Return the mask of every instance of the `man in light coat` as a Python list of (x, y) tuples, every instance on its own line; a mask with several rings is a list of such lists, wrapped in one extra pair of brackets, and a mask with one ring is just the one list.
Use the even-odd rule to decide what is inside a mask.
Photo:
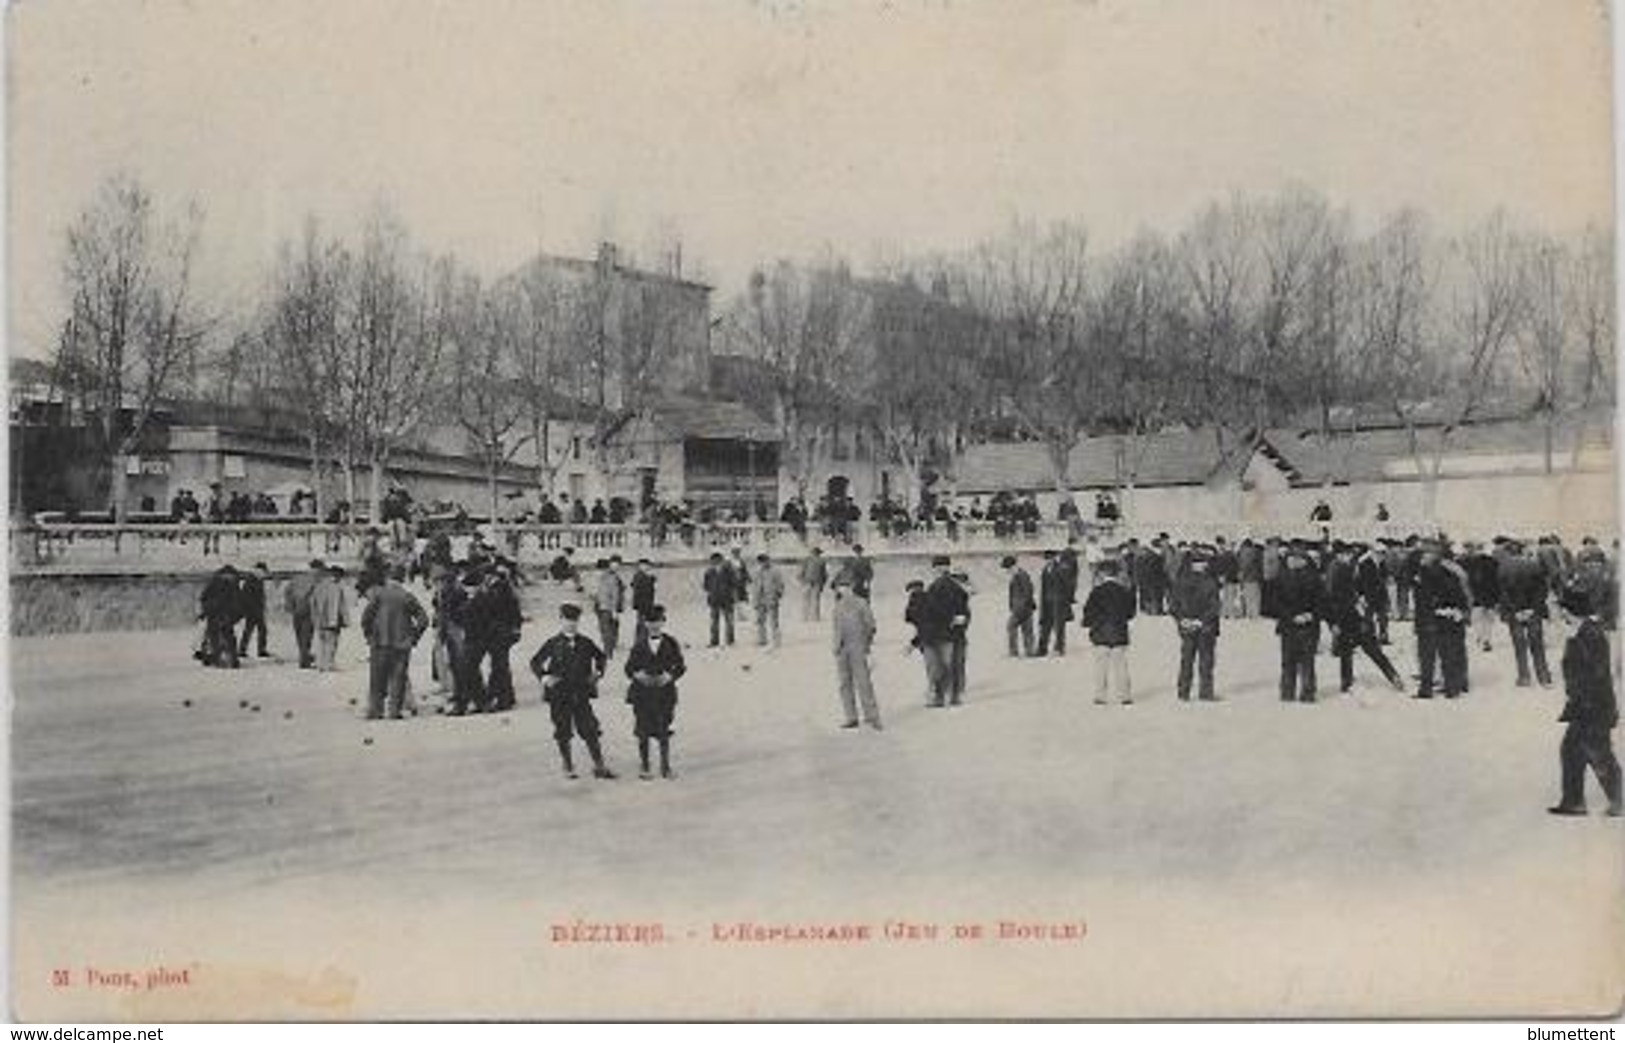
[(311, 598), (311, 613), (317, 636), (316, 668), (323, 673), (336, 670), (336, 658), (342, 629), (348, 626), (350, 605), (348, 593), (344, 583), (345, 570), (337, 564), (329, 566), (327, 575), (314, 589)]
[(771, 638), (771, 646), (777, 649), (781, 645), (780, 622), (780, 606), (784, 592), (784, 582), (782, 574), (777, 570), (767, 552), (757, 555), (758, 567), (753, 579), (752, 600), (755, 605), (757, 636), (757, 646), (766, 646)]
[(284, 590), (284, 606), (290, 615), (298, 653), (298, 664), (301, 669), (313, 668), (315, 664), (313, 645), (314, 629), (312, 599), (314, 591), (327, 575), (325, 563), (318, 559), (310, 562), (308, 571), (290, 579)]
[(882, 728), (879, 710), (873, 689), (869, 658), (876, 629), (876, 623), (868, 601), (853, 592), (849, 577), (843, 574), (837, 577), (833, 585), (835, 603), (832, 612), (833, 649), (839, 674), (840, 694), (845, 719), (843, 728), (853, 729), (859, 726), (861, 708), (862, 720), (875, 730)]
[(624, 611), (625, 586), (618, 572), (619, 557), (599, 559), (597, 575), (593, 598), (594, 610), (601, 638), (602, 650), (607, 658), (613, 658), (618, 646), (620, 614)]
[(821, 619), (821, 605), (823, 593), (828, 581), (828, 569), (821, 548), (814, 547), (800, 565), (798, 578), (803, 590), (803, 621), (817, 621)]

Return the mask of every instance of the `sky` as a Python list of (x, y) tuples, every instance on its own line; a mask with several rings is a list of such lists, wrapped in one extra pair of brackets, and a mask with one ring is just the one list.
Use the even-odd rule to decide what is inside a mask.
[(715, 284), (720, 308), (761, 260), (836, 252), (855, 260), (961, 248), (1019, 218), (1083, 220), (1105, 248), (1147, 226), (1174, 231), (1204, 202), (1237, 191), (1265, 194), (1294, 182), (1321, 191), (1367, 225), (1400, 205), (1418, 205), (1448, 228), (1505, 205), (1518, 219), (1557, 232), (1613, 222), (1609, 25), (1597, 0), (1200, 0), (806, 3), (729, 0), (278, 0), (22, 0), (7, 11), (7, 145), (9, 350), (43, 356), (61, 319), (63, 230), (115, 170), (140, 176), (164, 207), (203, 207), (202, 290), (225, 313), (256, 298), (281, 242), (312, 216), (343, 234), (380, 203), (396, 210), (424, 249), (452, 252), (482, 273), (501, 274), (537, 250), (586, 256), (606, 237), (644, 257), (680, 238), (687, 273)]

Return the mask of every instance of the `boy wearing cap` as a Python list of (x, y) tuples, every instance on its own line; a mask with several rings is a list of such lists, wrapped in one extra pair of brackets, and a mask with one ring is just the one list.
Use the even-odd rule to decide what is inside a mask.
[(1567, 725), (1560, 748), (1561, 798), (1558, 804), (1548, 809), (1552, 814), (1570, 816), (1585, 815), (1584, 776), (1587, 765), (1595, 773), (1607, 799), (1609, 816), (1625, 815), (1625, 796), (1622, 792), (1621, 768), (1612, 748), (1611, 732), (1618, 722), (1617, 702), (1612, 677), (1610, 648), (1590, 592), (1582, 586), (1569, 585), (1559, 594), (1559, 608), (1573, 631), (1563, 652), (1562, 667), (1567, 700), (1559, 720)]
[(636, 564), (634, 573), (630, 580), (631, 603), (635, 618), (635, 639), (642, 639), (646, 632), (646, 621), (648, 615), (656, 605), (656, 594), (657, 580), (652, 571), (652, 561), (642, 557)]
[(599, 740), (601, 728), (590, 703), (597, 695), (597, 682), (607, 664), (604, 654), (588, 637), (579, 633), (580, 606), (567, 603), (560, 607), (561, 631), (545, 642), (530, 661), (530, 670), (542, 683), (544, 701), (548, 702), (556, 741), (566, 776), (572, 779), (577, 778), (572, 755), (572, 735), (580, 735), (594, 764), (594, 777), (611, 780), (616, 777), (605, 764)]
[(658, 743), (660, 772), (662, 778), (674, 778), (670, 758), (670, 738), (678, 694), (676, 683), (687, 670), (679, 643), (671, 636), (663, 633), (666, 614), (662, 605), (652, 605), (639, 619), (645, 630), (638, 635), (629, 651), (625, 671), (630, 681), (627, 698), (634, 711), (634, 734), (637, 740), (640, 763), (640, 779), (652, 779), (649, 752), (650, 739)]

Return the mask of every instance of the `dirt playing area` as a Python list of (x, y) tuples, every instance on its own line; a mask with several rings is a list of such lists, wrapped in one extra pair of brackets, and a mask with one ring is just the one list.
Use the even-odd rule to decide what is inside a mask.
[[(676, 781), (639, 781), (619, 657), (598, 706), (617, 782), (563, 778), (527, 659), (554, 624), (539, 610), (514, 656), (522, 704), (507, 715), (365, 723), (357, 717), (367, 675), (358, 635), (347, 632), (339, 674), (301, 672), (279, 658), (216, 672), (189, 660), (190, 631), (13, 639), (14, 1009), (21, 1018), (781, 1016), (1522, 1014), (1605, 1011), (1620, 1003), (1625, 931), (1625, 821), (1555, 818), (1560, 691), (1513, 689), (1510, 649), (1472, 656), (1473, 692), (1460, 702), (1419, 703), (1390, 692), (1368, 664), (1353, 695), (1335, 695), (1335, 660), (1320, 658), (1323, 704), (1282, 706), (1275, 693), (1276, 643), (1265, 622), (1228, 622), (1219, 652), (1220, 705), (1180, 704), (1173, 695), (1175, 637), (1167, 619), (1138, 620), (1131, 659), (1137, 706), (1093, 706), (1088, 649), (1076, 634), (1068, 658), (1012, 662), (1003, 657), (1002, 590), (990, 583), (976, 602), (968, 706), (928, 711), (919, 656), (907, 656), (899, 600), (880, 596), (876, 678), (887, 730), (843, 732), (826, 626), (805, 624), (787, 603), (785, 647), (707, 652), (698, 610), (678, 608), (671, 628), (690, 653), (675, 737)], [(807, 930), (867, 925), (868, 938), (816, 941)], [(1396, 627), (1396, 663), (1415, 669), (1408, 628)], [(272, 621), (273, 651), (291, 656), (291, 637), (283, 617)], [(803, 933), (756, 942), (742, 922)], [(429, 690), (426, 648), (413, 659), (414, 687)]]

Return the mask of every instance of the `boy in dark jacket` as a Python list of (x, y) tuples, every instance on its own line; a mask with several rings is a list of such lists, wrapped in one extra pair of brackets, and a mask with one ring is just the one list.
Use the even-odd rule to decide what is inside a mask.
[(641, 621), (647, 629), (634, 640), (624, 669), (630, 681), (627, 702), (633, 707), (635, 722), (634, 733), (637, 740), (640, 762), (640, 779), (652, 779), (649, 754), (650, 738), (658, 743), (661, 777), (668, 779), (674, 778), (670, 760), (670, 738), (678, 693), (676, 683), (687, 670), (679, 643), (672, 636), (663, 634), (665, 611), (662, 605), (652, 605), (644, 612)]
[(1580, 586), (1567, 586), (1559, 596), (1559, 607), (1574, 631), (1565, 647), (1562, 664), (1567, 700), (1559, 720), (1567, 725), (1560, 748), (1561, 796), (1559, 804), (1547, 810), (1556, 815), (1585, 815), (1584, 774), (1588, 765), (1595, 773), (1608, 800), (1608, 815), (1617, 817), (1625, 813), (1620, 766), (1612, 748), (1611, 732), (1618, 722), (1617, 702), (1612, 679), (1610, 646), (1597, 615), (1591, 592)]
[[(1199, 678), (1199, 698), (1203, 701), (1218, 701), (1213, 681), (1217, 642), (1220, 630), (1220, 599), (1218, 582), (1209, 571), (1211, 552), (1208, 548), (1199, 546), (1192, 549), (1184, 568), (1174, 581), (1169, 607), (1179, 632), (1181, 644), (1177, 694), (1181, 701), (1189, 701), (1194, 669)], [(1141, 610), (1145, 611), (1146, 603), (1142, 595)], [(1160, 606), (1160, 597), (1152, 604)]]
[(1099, 563), (1097, 581), (1083, 604), (1081, 623), (1087, 629), (1096, 660), (1096, 704), (1106, 705), (1110, 694), (1114, 692), (1122, 705), (1132, 705), (1131, 681), (1127, 659), (1130, 631), (1129, 624), (1136, 614), (1135, 595), (1121, 579), (1119, 561), (1108, 557)]
[(585, 743), (594, 765), (594, 777), (614, 780), (615, 774), (606, 766), (599, 742), (601, 728), (590, 702), (597, 696), (597, 682), (607, 664), (604, 654), (590, 638), (579, 633), (580, 606), (568, 603), (560, 607), (561, 631), (546, 641), (529, 662), (531, 671), (542, 683), (544, 700), (549, 706), (555, 738), (566, 776), (572, 779), (577, 777), (572, 758), (572, 738), (578, 734)]

